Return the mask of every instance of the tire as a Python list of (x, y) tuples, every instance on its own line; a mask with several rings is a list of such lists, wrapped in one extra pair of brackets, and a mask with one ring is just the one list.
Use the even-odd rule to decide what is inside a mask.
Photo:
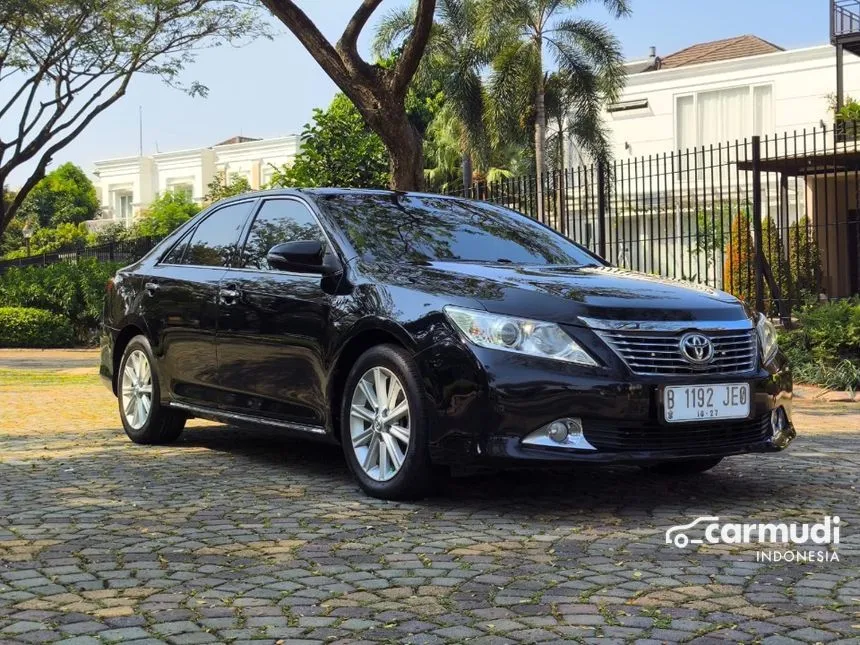
[[(160, 402), (160, 386), (157, 371), (153, 368), (155, 362), (149, 342), (144, 335), (138, 335), (131, 339), (124, 351), (117, 376), (117, 395), (120, 417), (127, 436), (134, 442), (140, 444), (167, 444), (173, 442), (180, 436), (186, 421), (185, 414), (163, 407)], [(146, 400), (147, 389), (149, 394), (147, 407)]]
[(645, 468), (646, 471), (662, 475), (677, 476), (688, 476), (702, 473), (711, 469), (716, 466), (722, 461), (722, 457), (715, 457), (713, 458), (705, 458), (686, 460), (664, 462), (652, 465)]
[[(347, 379), (341, 404), (341, 441), (347, 463), (363, 491), (373, 497), (390, 500), (404, 500), (421, 498), (430, 491), (432, 484), (432, 468), (429, 456), (427, 411), (429, 406), (415, 363), (407, 352), (395, 345), (379, 345), (368, 350), (357, 359)], [(395, 398), (389, 411), (389, 397), (393, 394)], [(398, 384), (392, 393), (393, 378)], [(375, 394), (382, 390), (382, 398)]]

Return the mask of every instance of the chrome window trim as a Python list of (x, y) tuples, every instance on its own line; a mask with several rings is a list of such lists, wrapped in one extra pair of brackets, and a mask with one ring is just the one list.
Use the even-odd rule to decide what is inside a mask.
[(689, 330), (716, 331), (746, 331), (754, 329), (754, 323), (748, 319), (729, 321), (640, 321), (606, 320), (586, 317), (577, 318), (590, 329), (605, 331), (642, 331), (665, 332), (677, 332)]
[[(166, 262), (163, 259), (190, 234), (192, 238), (200, 224), (219, 211), (227, 207), (250, 202), (257, 202), (261, 198), (258, 196), (241, 199), (237, 199), (226, 203), (211, 207), (194, 216), (189, 222), (190, 226), (175, 240), (165, 252), (160, 255), (154, 266), (219, 268), (224, 269), (230, 268), (229, 266), (221, 265), (202, 265)], [(248, 218), (255, 215), (253, 204), (251, 210), (247, 216), (239, 234), (240, 240), (246, 231)], [(197, 222), (193, 220), (199, 216), (200, 218)], [(182, 257), (184, 258), (187, 248), (183, 253)], [(233, 246), (238, 250), (238, 245)], [(181, 226), (177, 231), (181, 230)]]
[[(244, 251), (256, 220), (266, 202), (271, 201), (294, 201), (304, 206), (320, 229), (330, 252), (338, 255), (338, 248), (333, 244), (329, 233), (323, 225), (320, 218), (308, 202), (303, 198), (293, 195), (274, 195), (270, 197), (260, 197), (260, 202), (252, 213), (246, 229), (241, 234), (241, 247), (237, 246), (237, 260), (243, 262)], [(294, 275), (313, 276), (319, 274), (283, 271), (275, 269), (264, 269), (241, 266), (230, 266), (231, 270), (255, 272), (260, 273), (274, 273), (286, 275)]]
[(306, 432), (319, 435), (326, 435), (325, 427), (285, 421), (232, 412), (222, 411), (217, 409), (194, 405), (181, 402), (170, 402), (169, 407), (188, 411), (196, 414), (248, 423), (252, 423), (271, 426)]

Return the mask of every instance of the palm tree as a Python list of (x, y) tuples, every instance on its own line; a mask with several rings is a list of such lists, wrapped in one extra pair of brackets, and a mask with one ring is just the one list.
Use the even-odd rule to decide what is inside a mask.
[[(593, 0), (483, 0), (480, 9), (482, 25), (494, 34), (490, 40), (497, 43), (492, 59), (492, 76), (489, 89), (491, 100), (490, 118), (494, 131), (503, 132), (523, 126), (528, 114), (533, 120), (536, 169), (539, 178), (546, 170), (547, 87), (550, 77), (545, 68), (545, 54), (551, 55), (557, 69), (551, 86), (557, 107), (568, 108), (571, 115), (568, 135), (596, 159), (607, 157), (606, 135), (601, 123), (600, 111), (603, 103), (616, 100), (623, 88), (625, 76), (619, 42), (604, 25), (591, 20), (570, 18), (568, 13)], [(616, 18), (630, 14), (628, 0), (600, 0)]]
[[(460, 150), (464, 188), (472, 185), (473, 163), (477, 162), (482, 168), (487, 163), (488, 153), (487, 138), (483, 122), (484, 106), (484, 90), (480, 72), (489, 62), (479, 31), (478, 0), (437, 0), (435, 20), (424, 56), (414, 81), (437, 84), (444, 95), (448, 112), (445, 117), (454, 121)], [(389, 13), (378, 27), (373, 45), (374, 52), (381, 57), (389, 56), (398, 50), (404, 37), (408, 36), (414, 24), (416, 5), (396, 10)], [(452, 130), (449, 124), (440, 127), (450, 134)]]

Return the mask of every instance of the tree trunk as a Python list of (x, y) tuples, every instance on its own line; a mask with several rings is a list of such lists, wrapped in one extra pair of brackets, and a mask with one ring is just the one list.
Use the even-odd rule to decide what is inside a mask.
[(390, 186), (392, 190), (405, 191), (415, 191), (424, 189), (424, 172), (423, 141), (421, 135), (407, 117), (404, 108), (386, 110), (381, 119), (382, 123), (375, 130), (379, 132), (390, 158)]
[(473, 179), (473, 170), (472, 157), (469, 152), (464, 152), (462, 155), (462, 170), (464, 189), (464, 196), (469, 197), (471, 196), (470, 191), (472, 187)]
[(535, 102), (535, 146), (536, 180), (537, 214), (539, 220), (544, 222), (544, 196), (543, 183), (546, 166), (545, 151), (546, 127), (545, 92), (545, 79), (542, 67), (541, 40), (538, 40), (537, 56), (538, 60), (538, 84)]

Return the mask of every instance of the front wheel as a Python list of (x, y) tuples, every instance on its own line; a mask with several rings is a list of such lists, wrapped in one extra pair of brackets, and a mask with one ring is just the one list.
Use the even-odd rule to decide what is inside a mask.
[(662, 475), (677, 476), (695, 475), (711, 469), (717, 465), (723, 460), (720, 456), (713, 458), (705, 458), (664, 462), (645, 467), (645, 470), (651, 472)]
[(126, 434), (133, 442), (141, 444), (166, 444), (177, 440), (184, 427), (187, 417), (182, 413), (168, 409), (160, 404), (160, 384), (154, 367), (154, 359), (149, 342), (142, 334), (131, 339), (124, 351), (119, 369), (117, 389), (120, 416)]
[(393, 345), (381, 345), (369, 349), (356, 361), (347, 380), (342, 403), (341, 426), (341, 440), (347, 462), (362, 489), (373, 497), (395, 500), (420, 498), (429, 491), (432, 471), (429, 457), (425, 394), (414, 362), (409, 354), (401, 348)]

